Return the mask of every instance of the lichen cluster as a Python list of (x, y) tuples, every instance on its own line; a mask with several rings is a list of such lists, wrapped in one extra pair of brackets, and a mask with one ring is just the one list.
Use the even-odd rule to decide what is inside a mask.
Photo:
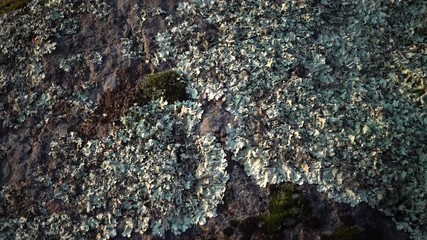
[[(426, 130), (427, 122), (424, 103), (419, 96), (414, 96), (404, 85), (425, 85), (425, 53), (423, 49), (425, 36), (414, 33), (414, 29), (425, 23), (426, 3), (396, 1), (384, 4), (361, 1), (320, 2), (290, 1), (279, 5), (271, 1), (248, 1), (243, 4), (238, 1), (190, 1), (182, 3), (178, 9), (181, 21), (175, 22), (169, 32), (162, 33), (157, 38), (162, 50), (160, 57), (178, 59), (177, 69), (189, 79), (189, 90), (196, 99), (204, 96), (209, 100), (224, 100), (226, 108), (234, 117), (234, 124), (229, 124), (227, 131), (226, 150), (233, 152), (233, 159), (243, 164), (247, 173), (253, 177), (260, 186), (288, 181), (300, 184), (304, 182), (317, 185), (319, 191), (326, 192), (331, 199), (355, 205), (363, 201), (394, 217), (398, 228), (411, 232), (414, 239), (421, 236), (420, 227), (426, 225), (426, 175), (427, 167)], [(213, 35), (201, 30), (200, 24), (216, 25), (216, 31)], [(400, 51), (419, 61), (411, 62), (399, 56)], [(411, 13), (411, 20), (406, 22), (402, 13)], [(405, 83), (395, 79), (406, 76), (411, 72)], [(205, 42), (208, 48), (200, 47)], [(415, 56), (412, 51), (422, 53)]]
[[(36, 219), (27, 222), (25, 218), (9, 220), (7, 225), (2, 226), (3, 237), (10, 238), (36, 239), (42, 237), (91, 237), (99, 239), (107, 239), (120, 235), (128, 238), (134, 233), (142, 234), (149, 230), (152, 234), (163, 236), (167, 230), (179, 235), (193, 224), (204, 224), (207, 218), (216, 216), (216, 207), (221, 202), (228, 177), (225, 170), (226, 164), (224, 151), (213, 135), (197, 136), (193, 134), (196, 125), (200, 120), (202, 113), (199, 103), (185, 102), (170, 105), (162, 101), (154, 101), (143, 107), (132, 107), (127, 115), (123, 116), (120, 124), (103, 139), (96, 139), (85, 142), (72, 131), (68, 137), (51, 142), (49, 155), (52, 161), (61, 161), (57, 168), (48, 170), (41, 168), (35, 173), (36, 180), (49, 190), (52, 199), (64, 206), (62, 210), (49, 214), (44, 210)], [(39, 208), (46, 209), (49, 203), (42, 202)]]
[[(427, 170), (426, 71), (425, 34), (427, 3), (420, 1), (394, 1), (378, 3), (373, 1), (286, 1), (280, 4), (275, 1), (194, 0), (180, 2), (176, 15), (166, 17), (169, 29), (157, 36), (158, 51), (152, 56), (146, 53), (143, 39), (122, 38), (120, 53), (126, 58), (158, 64), (176, 62), (176, 71), (185, 79), (186, 90), (192, 101), (167, 101), (157, 99), (129, 108), (103, 138), (84, 138), (73, 131), (50, 142), (48, 161), (56, 164), (40, 166), (33, 176), (44, 193), (28, 215), (2, 214), (17, 194), (7, 186), (0, 193), (0, 238), (12, 239), (67, 238), (107, 239), (120, 235), (126, 238), (142, 232), (162, 236), (168, 233), (181, 234), (193, 224), (204, 224), (207, 218), (216, 216), (216, 207), (221, 203), (227, 180), (225, 155), (228, 150), (233, 160), (242, 164), (248, 174), (262, 187), (283, 182), (314, 184), (332, 199), (352, 204), (366, 202), (394, 218), (398, 229), (408, 231), (414, 239), (420, 239), (427, 222), (426, 208)], [(104, 57), (100, 51), (87, 56), (77, 54), (60, 60), (57, 66), (45, 66), (43, 58), (54, 51), (57, 43), (53, 41), (78, 31), (77, 20), (71, 16), (76, 12), (92, 13), (94, 18), (103, 19), (108, 13), (108, 5), (101, 1), (86, 2), (66, 0), (36, 1), (31, 2), (19, 18), (0, 18), (0, 108), (1, 128), (20, 128), (32, 118), (36, 128), (41, 129), (54, 118), (52, 107), (62, 99), (83, 118), (93, 115), (98, 106), (90, 99), (96, 84), (82, 79), (72, 91), (57, 84), (45, 81), (45, 68), (55, 67), (78, 78), (81, 71), (75, 64), (85, 60), (101, 66)], [(224, 109), (232, 118), (226, 129), (225, 146), (212, 134), (198, 135), (197, 127), (203, 116), (202, 105), (195, 101), (204, 102), (223, 101)], [(0, 157), (5, 158), (6, 149), (0, 146)], [(164, 14), (164, 10), (158, 9), (150, 14)], [(147, 16), (143, 15), (140, 20), (141, 25)], [(22, 31), (13, 31), (18, 25)]]
[[(0, 89), (1, 97), (0, 108), (1, 128), (17, 128), (21, 126), (30, 118), (41, 116), (49, 117), (51, 108), (58, 99), (67, 98), (68, 88), (66, 91), (55, 83), (44, 81), (46, 77), (44, 69), (58, 67), (66, 72), (71, 70), (66, 61), (60, 61), (57, 66), (45, 66), (44, 57), (55, 51), (57, 44), (53, 39), (58, 39), (62, 36), (74, 34), (78, 31), (77, 21), (73, 16), (76, 9), (83, 13), (91, 13), (95, 17), (100, 18), (105, 17), (107, 5), (101, 2), (90, 4), (79, 1), (56, 0), (48, 1), (33, 0), (28, 5), (24, 12), (17, 17), (8, 17), (0, 18)], [(74, 56), (74, 61), (83, 57), (81, 56)], [(74, 69), (77, 78), (79, 69)], [(92, 56), (82, 56), (86, 59), (92, 58)]]

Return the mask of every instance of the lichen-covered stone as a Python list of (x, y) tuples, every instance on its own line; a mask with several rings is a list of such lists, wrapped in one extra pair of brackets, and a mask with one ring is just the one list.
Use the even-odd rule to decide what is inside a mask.
[[(223, 100), (225, 108), (233, 117), (234, 123), (227, 126), (226, 149), (233, 154), (233, 159), (244, 165), (247, 172), (262, 186), (288, 181), (300, 184), (305, 182), (318, 185), (318, 190), (327, 193), (329, 198), (354, 205), (364, 201), (388, 214), (396, 217), (397, 227), (411, 232), (414, 239), (421, 236), (420, 226), (424, 226), (426, 200), (417, 193), (425, 192), (426, 152), (424, 145), (427, 136), (424, 130), (427, 124), (421, 97), (413, 94), (404, 86), (424, 86), (423, 78), (425, 70), (420, 61), (410, 66), (405, 56), (397, 53), (403, 51), (409, 56), (425, 59), (421, 34), (408, 34), (409, 29), (413, 29), (424, 23), (423, 15), (427, 9), (425, 4), (411, 4), (399, 1), (382, 5), (369, 2), (312, 3), (292, 1), (283, 3), (250, 1), (245, 4), (237, 1), (189, 1), (178, 8), (182, 21), (175, 23), (169, 31), (158, 35), (158, 42), (165, 50), (158, 55), (178, 58), (177, 70), (189, 79), (190, 88), (208, 101)], [(218, 29), (214, 36), (205, 31), (198, 32), (199, 19), (205, 19)], [(209, 49), (195, 47), (206, 39), (219, 36)], [(416, 20), (408, 23), (401, 14), (403, 8), (412, 13)], [(413, 76), (405, 82), (399, 79), (409, 75)], [(178, 46), (182, 41), (188, 45), (184, 48)], [(406, 201), (407, 205), (400, 204), (398, 199)], [(393, 17), (398, 12), (401, 20)], [(383, 38), (386, 33), (393, 38)], [(412, 50), (422, 54), (411, 54)], [(408, 67), (417, 71), (404, 70)]]
[[(363, 201), (394, 218), (399, 230), (410, 232), (413, 239), (425, 238), (426, 174), (427, 169), (425, 95), (425, 35), (422, 30), (425, 25), (426, 2), (417, 1), (391, 1), (382, 3), (362, 1), (246, 1), (196, 0), (180, 2), (173, 15), (161, 1), (150, 1), (149, 5), (139, 6), (137, 1), (79, 1), (63, 0), (35, 1), (22, 10), (0, 18), (0, 157), (3, 173), (27, 176), (24, 183), (17, 176), (14, 182), (25, 187), (4, 186), (0, 198), (0, 238), (71, 238), (104, 239), (148, 233), (159, 236), (182, 233), (195, 224), (203, 225), (217, 215), (229, 177), (225, 167), (231, 162), (235, 165), (229, 173), (235, 173), (238, 165), (261, 187), (288, 181), (297, 184), (312, 184), (331, 199), (358, 207)], [(187, 92), (191, 101), (166, 101), (165, 84), (154, 91), (155, 97), (140, 107), (131, 107), (127, 98), (115, 102), (136, 85), (136, 73), (163, 71), (167, 65), (187, 80), (177, 87)], [(257, 216), (262, 207), (239, 198), (240, 206), (234, 212), (255, 226), (260, 222), (236, 212), (246, 210)], [(255, 201), (259, 192), (242, 190), (245, 185), (230, 185), (236, 193)], [(139, 66), (135, 71), (114, 71), (119, 65), (129, 69)], [(276, 223), (284, 217), (276, 213), (271, 220)], [(227, 230), (220, 233), (235, 236), (239, 232)], [(93, 21), (102, 29), (95, 29)]]

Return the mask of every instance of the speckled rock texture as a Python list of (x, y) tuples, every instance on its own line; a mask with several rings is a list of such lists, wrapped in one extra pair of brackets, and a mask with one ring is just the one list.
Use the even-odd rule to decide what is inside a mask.
[[(426, 205), (427, 133), (427, 93), (426, 22), (427, 4), (421, 1), (386, 1), (379, 3), (340, 1), (288, 1), (152, 0), (34, 0), (27, 7), (0, 17), (0, 239), (346, 239), (423, 239), (426, 235)], [(180, 82), (187, 84), (187, 101), (167, 102), (161, 98), (139, 106), (137, 86), (152, 74), (171, 69), (180, 74)], [(302, 202), (289, 210), (294, 219), (274, 220), (272, 207), (277, 195), (288, 181), (293, 184), (293, 193), (285, 197)]]

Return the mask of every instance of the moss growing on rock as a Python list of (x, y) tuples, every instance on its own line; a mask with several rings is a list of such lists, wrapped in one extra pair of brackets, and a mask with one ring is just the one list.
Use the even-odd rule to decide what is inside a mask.
[(146, 104), (148, 101), (162, 98), (170, 103), (177, 101), (182, 101), (187, 99), (187, 95), (185, 89), (186, 85), (179, 80), (179, 75), (174, 71), (167, 71), (153, 74), (151, 74), (145, 77), (138, 82), (135, 95), (135, 101), (142, 105)]
[(284, 227), (291, 227), (302, 221), (304, 218), (308, 217), (311, 209), (307, 199), (302, 196), (302, 195), (292, 184), (286, 183), (280, 187), (278, 191), (273, 194), (269, 204), (269, 212), (262, 216), (263, 226), (264, 232), (273, 234), (277, 234), (281, 233)]
[(257, 233), (262, 234), (264, 239), (284, 239), (283, 232), (287, 229), (292, 228), (301, 223), (305, 227), (310, 228), (314, 228), (319, 225), (319, 219), (313, 215), (311, 206), (307, 198), (300, 191), (297, 187), (290, 183), (286, 183), (269, 189), (272, 191), (271, 198), (269, 202), (268, 212), (257, 216), (252, 216), (239, 221), (235, 220), (230, 221), (230, 226), (234, 228), (238, 228), (243, 235), (247, 237), (252, 236)]
[(29, 3), (32, 1), (30, 0), (1, 0), (0, 3), (0, 15), (2, 15), (13, 11), (24, 7)]

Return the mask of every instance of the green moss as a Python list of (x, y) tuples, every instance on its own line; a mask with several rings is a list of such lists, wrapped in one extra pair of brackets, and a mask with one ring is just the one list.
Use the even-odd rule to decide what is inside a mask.
[(162, 98), (167, 101), (171, 103), (175, 101), (182, 101), (187, 99), (187, 95), (185, 89), (185, 84), (179, 80), (179, 75), (174, 71), (167, 71), (148, 75), (142, 79), (137, 85), (135, 96), (135, 101), (143, 105), (147, 103), (148, 101)]
[(342, 226), (338, 228), (333, 232), (334, 233), (322, 235), (321, 239), (324, 240), (361, 240), (363, 239), (362, 235), (361, 235), (363, 231), (357, 227), (354, 227)]
[(285, 183), (287, 184), (282, 185), (278, 191), (273, 194), (269, 204), (269, 212), (262, 216), (263, 222), (263, 226), (264, 232), (269, 233), (276, 234), (281, 232), (284, 227), (291, 227), (304, 220), (309, 216), (311, 210), (307, 200), (292, 184)]
[(263, 216), (263, 228), (265, 232), (272, 233), (279, 233), (281, 230), (283, 226), (283, 223), (285, 219), (285, 216), (282, 214), (273, 214), (269, 213)]
[(0, 15), (2, 15), (10, 12), (24, 7), (29, 3), (32, 1), (30, 0), (1, 0), (0, 3)]
[(299, 224), (301, 224), (308, 228), (318, 227), (320, 224), (320, 220), (312, 214), (312, 209), (309, 201), (295, 186), (289, 183), (285, 183), (271, 190), (271, 198), (269, 202), (268, 211), (262, 215), (249, 217), (240, 221), (234, 220), (229, 221), (231, 227), (238, 228), (241, 233), (248, 238), (256, 233), (261, 233), (264, 239), (284, 239), (283, 232), (286, 228), (291, 228)]

